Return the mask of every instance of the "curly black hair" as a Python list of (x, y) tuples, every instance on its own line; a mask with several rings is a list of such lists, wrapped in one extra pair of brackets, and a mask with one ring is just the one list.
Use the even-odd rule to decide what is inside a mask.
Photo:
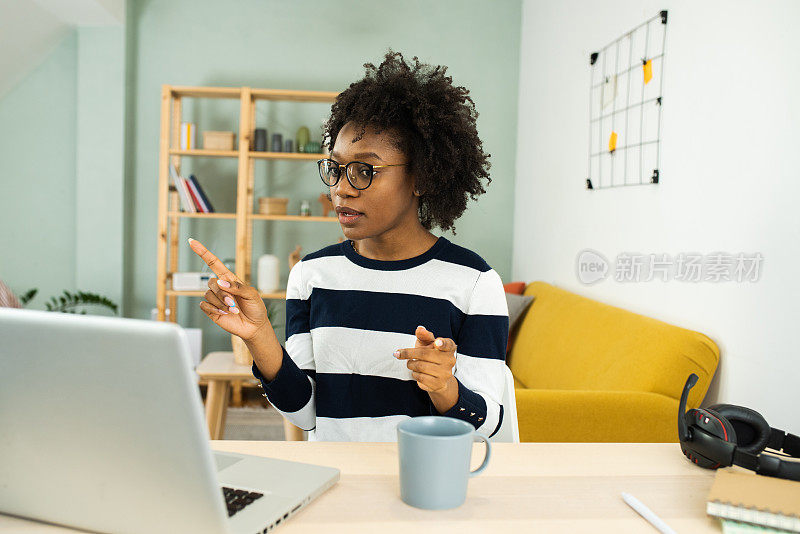
[(393, 52), (390, 47), (377, 69), (373, 63), (365, 63), (366, 75), (339, 94), (331, 108), (331, 115), (323, 126), (323, 143), (332, 151), (338, 134), (346, 123), (352, 121), (363, 129), (351, 142), (362, 139), (367, 125), (380, 131), (386, 129), (392, 134), (390, 138), (394, 145), (410, 159), (410, 167), (419, 195), (419, 216), (422, 226), (428, 231), (435, 224), (445, 231), (451, 229), (455, 236), (454, 222), (466, 209), (468, 193), (474, 200), (485, 191), (480, 180), (486, 178), (491, 183), (488, 171), (491, 165), (477, 132), (475, 105), (466, 87), (452, 85), (452, 77), (446, 76), (447, 66), (432, 66), (420, 63), (416, 55), (408, 65), (400, 52)]

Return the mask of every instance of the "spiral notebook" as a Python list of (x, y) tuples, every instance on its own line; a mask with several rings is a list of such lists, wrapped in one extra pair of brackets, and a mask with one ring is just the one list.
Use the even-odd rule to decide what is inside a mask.
[(736, 521), (720, 518), (723, 534), (783, 534), (790, 533), (793, 531), (772, 528), (750, 523)]
[(707, 499), (707, 514), (721, 518), (793, 532), (800, 532), (800, 482), (759, 475), (753, 473), (724, 468), (716, 472), (715, 479)]

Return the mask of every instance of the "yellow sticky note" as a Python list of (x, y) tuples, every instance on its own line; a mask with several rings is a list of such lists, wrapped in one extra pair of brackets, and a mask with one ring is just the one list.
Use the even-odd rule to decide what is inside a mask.
[(643, 65), (644, 83), (647, 84), (652, 78), (652, 60), (647, 60)]
[(612, 132), (610, 137), (608, 147), (609, 145), (609, 151), (612, 152), (615, 150), (617, 141), (617, 134), (616, 132)]

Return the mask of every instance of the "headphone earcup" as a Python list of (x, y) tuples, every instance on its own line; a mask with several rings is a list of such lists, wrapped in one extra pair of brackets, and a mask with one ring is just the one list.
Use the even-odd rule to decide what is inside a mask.
[(716, 411), (710, 408), (708, 408), (699, 410), (717, 419), (721, 424), (725, 430), (725, 434), (727, 435), (727, 439), (723, 436), (718, 436), (725, 441), (737, 444), (737, 434), (735, 429), (732, 425), (726, 418)]
[(747, 453), (758, 454), (766, 447), (770, 437), (771, 429), (768, 423), (758, 412), (746, 407), (727, 404), (717, 404), (709, 407), (709, 411), (713, 410), (719, 415), (721, 420), (726, 420), (735, 431), (737, 448)]

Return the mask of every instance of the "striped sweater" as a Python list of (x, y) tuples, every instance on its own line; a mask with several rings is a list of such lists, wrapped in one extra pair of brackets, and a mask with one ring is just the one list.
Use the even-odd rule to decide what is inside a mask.
[[(304, 256), (289, 272), (286, 300), (286, 337), (281, 368), (272, 381), (266, 380), (254, 362), (252, 372), (260, 381), (270, 403), (293, 424), (309, 432), (309, 441), (397, 441), (396, 425), (404, 419), (423, 415), (443, 415), (465, 420), (486, 435), (492, 435), (501, 427), (503, 408), (505, 351), (508, 338), (508, 310), (501, 278), (479, 255), (440, 236), (434, 245), (420, 256), (401, 260), (377, 260), (358, 255), (349, 239)], [(458, 401), (449, 411), (439, 414), (426, 391), (419, 388), (404, 360), (395, 359), (395, 349), (415, 347), (415, 328), (421, 324), (437, 337), (453, 338), (457, 346), (453, 376), (458, 380)]]

